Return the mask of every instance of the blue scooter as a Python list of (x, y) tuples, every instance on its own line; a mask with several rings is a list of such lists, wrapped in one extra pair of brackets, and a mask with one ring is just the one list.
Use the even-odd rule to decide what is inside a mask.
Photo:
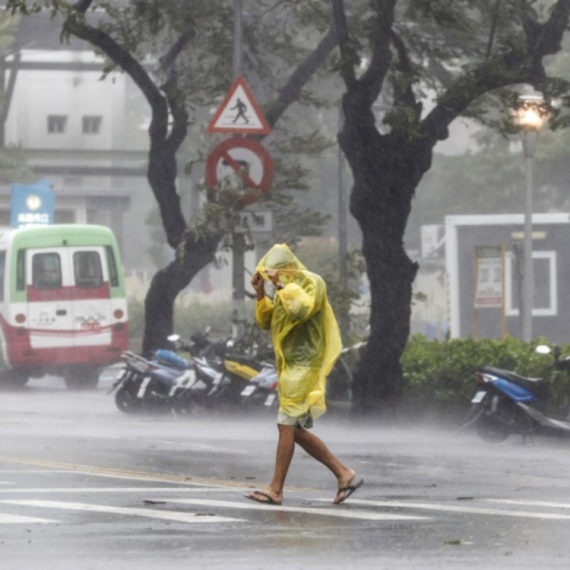
[[(476, 374), (479, 389), (472, 400), (472, 406), (465, 425), (473, 423), (479, 436), (485, 441), (493, 443), (503, 442), (510, 434), (518, 433), (524, 435), (538, 434), (552, 436), (570, 436), (570, 413), (565, 419), (557, 419), (546, 415), (547, 404), (551, 399), (550, 391), (546, 382), (539, 378), (527, 378), (508, 371), (491, 367), (485, 367)], [(554, 352), (555, 362), (551, 368), (570, 372), (570, 356), (560, 360), (560, 347), (555, 347)], [(551, 350), (547, 345), (541, 345), (535, 350), (542, 354), (549, 354)]]
[[(171, 411), (170, 398), (179, 387), (194, 384), (195, 378), (194, 361), (181, 358), (175, 351), (164, 349), (157, 349), (152, 360), (147, 359), (128, 350), (120, 356), (126, 365), (111, 388), (110, 393), (116, 390), (115, 397), (115, 402), (119, 410), (125, 413)], [(191, 345), (181, 344), (179, 335), (172, 335), (167, 339), (174, 345), (176, 350), (182, 350), (196, 354), (204, 350), (211, 344), (207, 337), (208, 329), (203, 333), (196, 333), (191, 339)]]

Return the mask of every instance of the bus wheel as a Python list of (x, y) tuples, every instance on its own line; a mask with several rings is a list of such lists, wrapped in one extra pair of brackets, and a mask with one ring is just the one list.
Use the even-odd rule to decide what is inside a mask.
[(99, 380), (99, 375), (100, 371), (98, 367), (92, 366), (82, 366), (80, 367), (73, 367), (68, 371), (64, 377), (64, 381), (67, 388), (71, 390), (85, 390), (94, 389), (97, 387)]
[(0, 382), (3, 387), (12, 388), (21, 388), (28, 382), (29, 378), (29, 373), (26, 369), (15, 369), (4, 371), (0, 376)]

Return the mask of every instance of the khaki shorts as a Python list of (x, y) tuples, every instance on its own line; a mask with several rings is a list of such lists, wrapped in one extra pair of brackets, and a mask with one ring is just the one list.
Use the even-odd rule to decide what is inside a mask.
[(308, 412), (300, 416), (294, 417), (281, 412), (278, 413), (277, 424), (280, 425), (286, 425), (293, 426), (297, 429), (309, 429), (313, 427), (313, 420)]

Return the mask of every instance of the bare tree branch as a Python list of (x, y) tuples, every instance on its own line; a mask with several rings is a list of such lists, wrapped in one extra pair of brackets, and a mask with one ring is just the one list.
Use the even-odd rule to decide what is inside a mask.
[[(401, 73), (410, 77), (413, 73), (413, 67), (408, 55), (406, 47), (400, 35), (395, 31), (391, 29), (391, 38), (398, 55), (398, 63), (396, 67)], [(397, 84), (394, 85), (394, 101), (395, 105), (402, 104), (415, 108), (416, 110), (421, 111), (421, 103), (419, 109), (415, 95), (412, 88), (412, 80), (406, 82), (403, 87)]]
[(358, 82), (363, 87), (362, 94), (367, 96), (368, 102), (364, 102), (370, 107), (376, 100), (381, 90), (392, 60), (392, 54), (390, 48), (390, 44), (392, 37), (392, 29), (394, 22), (394, 15), (395, 5), (397, 0), (375, 0), (376, 22), (376, 34), (373, 40), (373, 48), (371, 62), (368, 68)]
[(471, 72), (461, 77), (450, 87), (434, 109), (423, 119), (421, 128), (424, 133), (433, 140), (444, 140), (448, 135), (448, 128), (451, 122), (466, 110), (468, 106), (480, 96), (490, 91), (518, 83), (538, 83), (544, 79), (545, 73), (542, 64), (543, 57), (557, 52), (560, 48), (562, 38), (570, 18), (570, 0), (558, 0), (548, 20), (543, 24), (528, 20), (523, 24), (527, 40), (527, 50), (523, 51), (513, 48), (509, 51), (488, 59)]
[(71, 7), (78, 12), (85, 14), (92, 4), (92, 0), (79, 0)]
[(1, 110), (0, 117), (0, 124), (5, 124), (9, 113), (17, 78), (21, 57), (21, 53), (19, 49), (16, 49), (13, 56), (13, 65), (11, 69), (9, 78), (4, 95), (4, 104)]
[(270, 126), (274, 125), (282, 115), (291, 103), (297, 100), (303, 87), (317, 69), (337, 45), (337, 35), (336, 31), (333, 27), (323, 38), (315, 49), (303, 63), (299, 65), (290, 77), (287, 83), (280, 91), (276, 102), (266, 114), (266, 118)]
[(570, 3), (566, 0), (559, 0), (555, 5), (548, 20), (542, 24), (538, 24), (538, 33), (535, 35), (530, 34), (525, 26), (525, 30), (529, 44), (529, 51), (534, 55), (541, 58), (547, 55), (551, 55), (557, 53), (561, 48), (562, 37), (568, 25), (570, 9)]
[(79, 14), (75, 17), (69, 16), (64, 24), (64, 30), (97, 47), (128, 74), (139, 88), (147, 100), (152, 109), (152, 118), (148, 133), (164, 137), (166, 136), (168, 121), (168, 111), (166, 101), (159, 89), (151, 79), (149, 75), (142, 65), (129, 53), (120, 46), (116, 41), (103, 31), (86, 24), (83, 15)]
[(195, 37), (196, 33), (194, 22), (192, 20), (191, 26), (187, 31), (180, 35), (178, 39), (171, 47), (166, 54), (160, 57), (159, 61), (163, 70), (168, 72), (180, 54), (194, 37)]
[(195, 36), (196, 32), (193, 20), (191, 27), (177, 39), (165, 55), (159, 59), (161, 66), (167, 75), (167, 80), (161, 87), (165, 94), (173, 117), (173, 126), (166, 142), (172, 152), (176, 151), (187, 136), (187, 130), (188, 113), (185, 106), (185, 102), (178, 88), (178, 73), (176, 65), (176, 60), (180, 54)]
[(349, 44), (350, 38), (344, 5), (344, 0), (331, 0), (333, 14), (337, 35), (341, 56), (341, 74), (347, 86), (353, 86), (356, 82), (356, 77), (352, 63), (352, 54), (349, 48)]

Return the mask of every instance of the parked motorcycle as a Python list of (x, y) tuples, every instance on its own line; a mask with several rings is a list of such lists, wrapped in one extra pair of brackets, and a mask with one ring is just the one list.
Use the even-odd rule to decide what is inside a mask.
[(259, 372), (267, 365), (250, 356), (239, 354), (228, 354), (228, 349), (233, 348), (233, 340), (227, 338), (210, 347), (201, 358), (194, 359), (194, 368), (196, 375), (195, 383), (178, 386), (172, 395), (172, 409), (176, 415), (187, 415), (192, 413), (198, 408), (217, 409), (228, 406), (232, 407), (242, 403), (240, 396), (244, 389)]
[(242, 399), (243, 404), (247, 405), (251, 405), (258, 408), (264, 407), (269, 408), (277, 401), (277, 394), (278, 376), (275, 366), (269, 365), (261, 369), (259, 373), (250, 380), (249, 384), (242, 391), (240, 395)]
[(125, 366), (111, 388), (110, 393), (116, 390), (115, 397), (115, 402), (119, 410), (125, 413), (171, 411), (171, 396), (181, 387), (192, 385), (195, 379), (195, 371), (192, 361), (180, 357), (176, 351), (182, 351), (198, 353), (208, 348), (211, 343), (207, 338), (208, 330), (203, 333), (198, 333), (192, 336), (190, 345), (185, 345), (179, 341), (178, 335), (173, 335), (168, 339), (174, 346), (176, 350), (158, 349), (151, 361), (130, 351), (125, 351), (121, 356)]
[(126, 365), (111, 388), (110, 393), (116, 390), (115, 397), (115, 403), (120, 411), (127, 413), (166, 411), (170, 409), (169, 394), (178, 383), (182, 383), (194, 376), (194, 369), (181, 370), (165, 364), (161, 364), (159, 360), (149, 360), (132, 352), (128, 351), (120, 355)]
[[(249, 385), (245, 387), (241, 394), (243, 403), (246, 404), (252, 404), (256, 407), (263, 407), (268, 408), (277, 402), (277, 396), (278, 376), (274, 365), (267, 365), (254, 377), (250, 380)], [(327, 402), (330, 407), (339, 406), (342, 404), (346, 405), (351, 401), (352, 397), (351, 387), (352, 381), (352, 375), (349, 367), (344, 358), (349, 352), (354, 350), (354, 347), (349, 347), (342, 350), (340, 358), (336, 362), (327, 379)]]
[[(511, 434), (519, 433), (525, 435), (536, 434), (552, 436), (570, 436), (570, 414), (564, 419), (551, 417), (546, 414), (547, 406), (551, 399), (550, 391), (546, 381), (540, 378), (526, 378), (513, 372), (486, 366), (476, 374), (479, 389), (472, 400), (472, 406), (466, 421), (466, 425), (474, 423), (477, 432), (484, 441), (496, 443), (503, 441)], [(548, 368), (570, 372), (570, 356), (560, 360), (560, 347), (555, 347), (554, 352), (554, 364)], [(549, 354), (551, 350), (547, 345), (539, 345), (536, 350), (542, 354)]]

